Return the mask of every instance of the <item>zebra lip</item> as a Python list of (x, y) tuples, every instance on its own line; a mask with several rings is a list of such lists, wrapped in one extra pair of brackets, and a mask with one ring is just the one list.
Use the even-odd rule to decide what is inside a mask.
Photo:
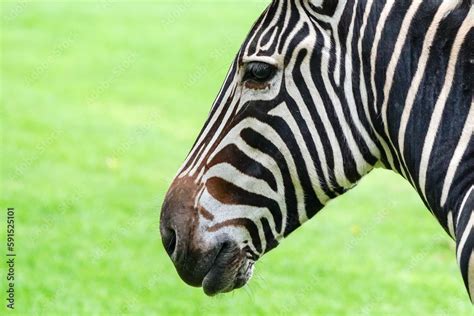
[(238, 277), (238, 272), (245, 263), (245, 256), (242, 255), (242, 252), (235, 242), (225, 242), (216, 257), (210, 269), (202, 281), (202, 286), (206, 295), (211, 296), (221, 293), (229, 292), (236, 288), (243, 286), (246, 281)]

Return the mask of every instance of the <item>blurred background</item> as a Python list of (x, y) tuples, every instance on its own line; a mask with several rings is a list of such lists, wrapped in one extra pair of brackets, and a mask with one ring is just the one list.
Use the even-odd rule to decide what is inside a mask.
[[(246, 287), (232, 293), (209, 298), (199, 289), (189, 287), (180, 280), (161, 244), (158, 227), (160, 206), (167, 188), (198, 133), (229, 66), (247, 32), (269, 1), (125, 1), (105, 0), (101, 1), (1, 1), (1, 168), (2, 246), (5, 250), (5, 207), (16, 207), (16, 315), (67, 315), (147, 314), (174, 315), (226, 314), (406, 315), (473, 315), (455, 260), (454, 245), (424, 206), (413, 189), (400, 177), (388, 171), (375, 170), (354, 189), (332, 202), (319, 214), (257, 263), (254, 277)], [(4, 262), (1, 269), (1, 294), (6, 290)]]

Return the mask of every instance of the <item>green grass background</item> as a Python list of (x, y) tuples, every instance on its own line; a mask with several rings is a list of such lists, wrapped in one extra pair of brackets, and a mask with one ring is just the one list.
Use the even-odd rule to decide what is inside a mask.
[[(316, 217), (297, 231), (257, 264), (255, 276), (247, 287), (232, 293), (208, 299), (200, 289), (188, 287), (180, 280), (162, 247), (158, 229), (160, 206), (167, 187), (199, 131), (233, 57), (251, 25), (268, 1), (157, 1), (125, 2), (106, 0), (94, 2), (75, 1), (1, 2), (1, 207), (16, 207), (16, 314), (21, 315), (185, 314), (358, 315), (473, 315), (455, 260), (453, 244), (423, 205), (414, 191), (402, 178), (388, 171), (375, 171), (347, 194), (333, 201)], [(6, 290), (5, 265), (1, 263), (1, 293)], [(4, 250), (5, 215), (2, 210), (2, 246)], [(6, 315), (4, 293), (0, 313)]]

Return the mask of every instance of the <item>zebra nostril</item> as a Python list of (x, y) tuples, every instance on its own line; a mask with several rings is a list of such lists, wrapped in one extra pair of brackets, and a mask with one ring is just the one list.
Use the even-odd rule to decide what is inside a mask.
[(162, 238), (163, 244), (167, 253), (171, 257), (175, 250), (176, 246), (176, 233), (174, 229), (170, 228), (167, 228), (163, 230), (162, 234)]

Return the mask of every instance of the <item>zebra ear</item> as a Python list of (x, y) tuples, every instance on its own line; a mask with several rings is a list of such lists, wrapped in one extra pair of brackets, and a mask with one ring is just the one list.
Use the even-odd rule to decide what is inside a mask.
[(309, 4), (313, 7), (316, 12), (322, 15), (329, 16), (333, 16), (336, 10), (339, 1), (337, 0), (308, 0)]

